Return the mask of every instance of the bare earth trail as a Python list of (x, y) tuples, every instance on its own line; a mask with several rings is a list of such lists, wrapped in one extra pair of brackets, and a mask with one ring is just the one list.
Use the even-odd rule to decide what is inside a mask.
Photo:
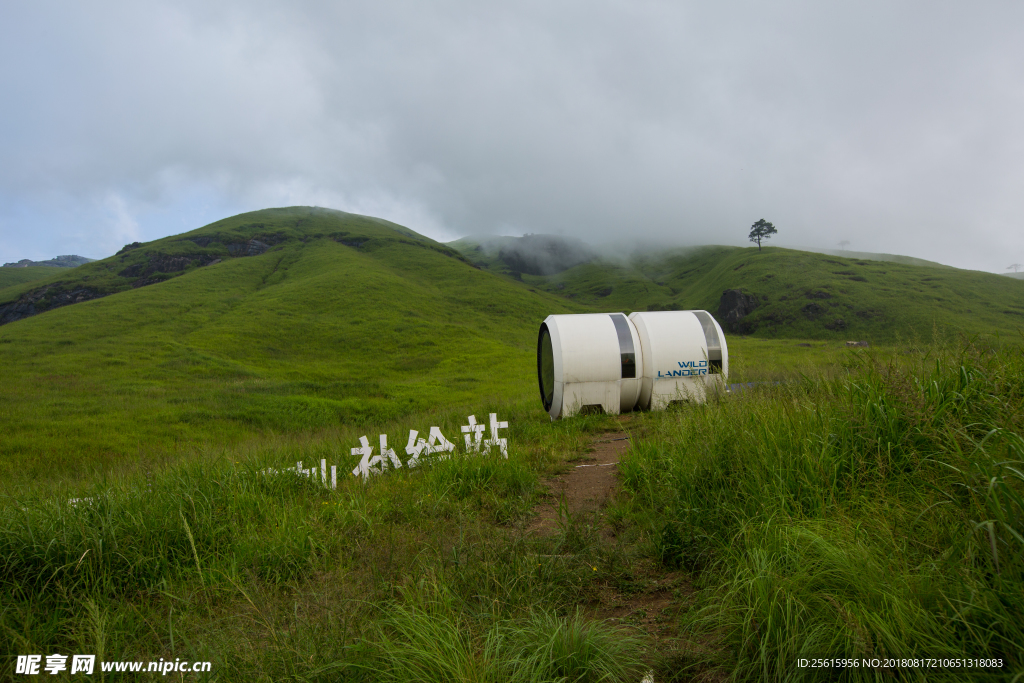
[[(536, 517), (525, 531), (528, 535), (553, 536), (571, 519), (577, 524), (588, 523), (594, 527), (595, 541), (609, 550), (623, 544), (608, 521), (604, 511), (614, 501), (619, 489), (618, 462), (630, 449), (630, 437), (625, 431), (598, 434), (591, 443), (591, 450), (583, 456), (569, 460), (569, 470), (546, 480), (550, 492), (535, 509)], [(630, 561), (629, 577), (622, 580), (605, 582), (599, 587), (596, 602), (585, 607), (592, 617), (638, 628), (654, 639), (657, 649), (667, 653), (703, 649), (697, 644), (678, 638), (678, 612), (686, 606), (693, 591), (686, 572), (670, 571), (648, 559)], [(619, 426), (628, 427), (629, 417), (619, 419)]]
[[(528, 528), (527, 534), (549, 535), (558, 530), (561, 505), (571, 518), (578, 518), (582, 515), (602, 514), (603, 509), (612, 501), (618, 488), (617, 465), (621, 456), (629, 450), (629, 436), (624, 432), (602, 434), (592, 442), (592, 449), (584, 458), (576, 458), (569, 463), (572, 468), (566, 473), (555, 476), (546, 482), (552, 491), (535, 510), (539, 515)], [(601, 529), (606, 532), (611, 529)]]

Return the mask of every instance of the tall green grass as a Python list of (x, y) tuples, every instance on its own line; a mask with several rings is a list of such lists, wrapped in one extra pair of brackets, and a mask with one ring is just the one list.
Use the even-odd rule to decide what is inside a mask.
[[(580, 451), (607, 419), (599, 416), (553, 425), (522, 407), (506, 406), (498, 410), (511, 421), (509, 458), (459, 453), (413, 470), (402, 468), (365, 481), (347, 474), (355, 463), (348, 444), (327, 441), (271, 442), (249, 451), (228, 451), (72, 488), (5, 496), (0, 505), (0, 648), (9, 653), (95, 653), (106, 659), (184, 658), (213, 661), (217, 680), (377, 680), (414, 675), (395, 666), (394, 657), (431, 644), (411, 637), (427, 626), (467, 639), (444, 667), (478, 666), (458, 680), (619, 680), (636, 669), (638, 648), (605, 625), (584, 620), (575, 609), (594, 579), (590, 561), (566, 562), (545, 560), (559, 548), (560, 539), (527, 539), (521, 532), (539, 493), (540, 476), (556, 467), (564, 453)], [(282, 469), (301, 459), (307, 466), (323, 457), (342, 472), (336, 491)], [(447, 435), (455, 435), (463, 417), (452, 415), (438, 421)], [(481, 644), (501, 654), (496, 661), (476, 660)], [(439, 600), (446, 604), (445, 623), (436, 623)]]
[(490, 611), (475, 612), (464, 605), (442, 585), (427, 583), (405, 592), (403, 602), (390, 607), (378, 627), (379, 662), (373, 667), (379, 681), (427, 681), (441, 683), (481, 682), (526, 682), (547, 683), (557, 681), (581, 683), (639, 680), (643, 641), (633, 635), (585, 618), (579, 611), (562, 617), (542, 607), (503, 617)]
[[(744, 392), (717, 403), (650, 418), (651, 438), (640, 442), (621, 464), (625, 487), (634, 494), (634, 518), (646, 528), (652, 551), (667, 566), (688, 568), (701, 578), (702, 598), (683, 620), (689, 632), (718, 642), (718, 655), (705, 662), (724, 667), (740, 680), (815, 680), (821, 672), (796, 667), (798, 657), (962, 657), (1003, 659), (1002, 670), (903, 670), (902, 677), (926, 680), (1001, 679), (1024, 670), (1024, 463), (1024, 356), (1020, 347), (966, 343), (929, 354), (907, 353), (882, 362), (868, 353), (844, 377), (803, 380)], [(850, 668), (840, 678), (851, 680), (884, 680), (886, 673)]]

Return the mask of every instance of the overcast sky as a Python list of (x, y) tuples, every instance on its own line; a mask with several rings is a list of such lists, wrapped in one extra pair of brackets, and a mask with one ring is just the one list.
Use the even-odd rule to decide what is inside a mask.
[(772, 244), (832, 248), (845, 239), (852, 249), (912, 255), (966, 268), (999, 272), (1024, 259), (1024, 2), (601, 2), (456, 2), (56, 2), (0, 0), (0, 262), (73, 253), (101, 259), (127, 243), (180, 233), (236, 213), (275, 206), (316, 205), (385, 217), (442, 241), (466, 235), (544, 233), (572, 235), (594, 243), (643, 237), (647, 241), (744, 245), (751, 223), (765, 217), (780, 230)]

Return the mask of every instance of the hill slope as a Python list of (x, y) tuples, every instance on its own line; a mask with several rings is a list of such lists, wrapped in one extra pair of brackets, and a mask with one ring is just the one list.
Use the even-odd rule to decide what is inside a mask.
[(13, 287), (5, 290), (0, 301), (0, 325), (52, 309), (162, 282), (221, 261), (263, 254), (277, 245), (326, 238), (357, 249), (367, 243), (370, 250), (386, 242), (406, 242), (461, 258), (457, 252), (401, 226), (380, 219), (317, 208), (288, 208), (258, 211), (222, 220), (196, 231), (143, 244), (137, 242), (126, 246), (113, 257), (85, 264), (72, 270), (61, 270), (34, 286)]
[(822, 249), (800, 247), (796, 250), (842, 257), (846, 259), (869, 260), (900, 263), (905, 265), (909, 265), (949, 269), (955, 269), (954, 267), (920, 258), (885, 253), (865, 252), (846, 250)]
[[(113, 462), (127, 453), (173, 451), (194, 443), (225, 443), (256, 432), (282, 433), (388, 420), (441, 404), (454, 405), (533, 390), (533, 357), (537, 322), (550, 313), (573, 310), (565, 301), (474, 268), (444, 246), (388, 222), (330, 210), (300, 208), (259, 211), (223, 220), (198, 230), (135, 247), (116, 256), (79, 267), (49, 286), (68, 292), (86, 290), (103, 296), (18, 320), (0, 327), (0, 366), (5, 368), (0, 407), (5, 436), (0, 445), (0, 472), (40, 477), (53, 467), (92, 468)], [(32, 283), (21, 286), (20, 297), (39, 289)]]
[[(550, 276), (521, 275), (523, 282), (583, 304), (609, 310), (704, 309), (711, 311), (733, 332), (779, 338), (837, 339), (852, 338), (886, 341), (915, 336), (930, 339), (936, 326), (948, 332), (1016, 334), (1024, 325), (1024, 283), (994, 274), (944, 267), (862, 259), (776, 248), (705, 247), (636, 254), (620, 261), (598, 259)], [(739, 290), (750, 304), (742, 316), (728, 315), (732, 307), (721, 308), (725, 290)], [(481, 266), (507, 275), (507, 269), (493, 259), (477, 259)], [(464, 248), (472, 242), (452, 243)]]
[(65, 271), (57, 269), (51, 266), (30, 266), (26, 267), (0, 267), (0, 301), (10, 301), (22, 293), (20, 289), (8, 292), (5, 290), (27, 283), (44, 280), (48, 278), (56, 278)]

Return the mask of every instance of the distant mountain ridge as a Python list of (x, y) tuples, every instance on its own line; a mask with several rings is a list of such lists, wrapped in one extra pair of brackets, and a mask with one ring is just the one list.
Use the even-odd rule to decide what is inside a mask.
[(34, 261), (27, 259), (23, 259), (17, 262), (10, 262), (6, 263), (1, 267), (10, 267), (21, 268), (37, 266), (45, 266), (65, 268), (73, 268), (96, 260), (77, 255), (60, 255), (55, 258), (43, 261)]
[(499, 247), (486, 248), (486, 240), (463, 239), (449, 244), (482, 268), (583, 305), (606, 311), (709, 310), (730, 333), (777, 338), (895, 340), (899, 338), (930, 338), (936, 329), (971, 334), (996, 332), (1015, 335), (1024, 327), (1024, 291), (1021, 280), (997, 274), (963, 270), (907, 256), (853, 252), (822, 253), (775, 247), (738, 247), (716, 246), (647, 249), (602, 256), (567, 267), (553, 274), (536, 274), (514, 267), (500, 256), (517, 238), (492, 239)]

